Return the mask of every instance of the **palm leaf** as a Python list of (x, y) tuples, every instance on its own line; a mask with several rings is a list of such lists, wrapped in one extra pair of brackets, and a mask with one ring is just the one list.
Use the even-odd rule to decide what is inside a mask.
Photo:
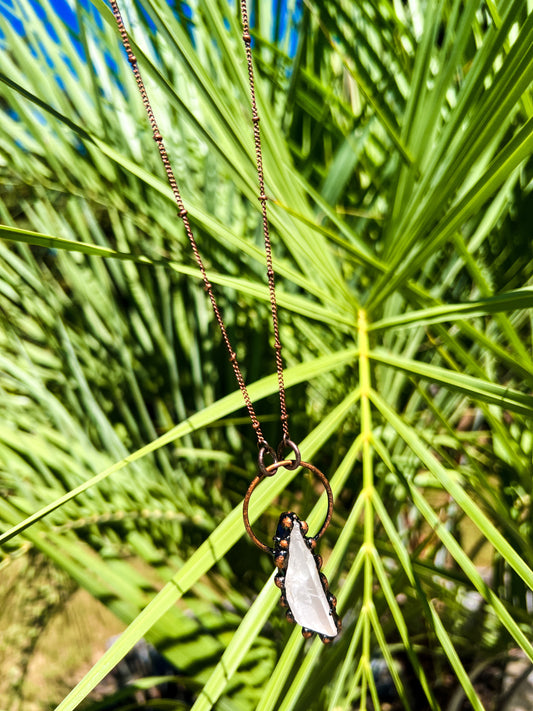
[[(398, 707), (442, 709), (451, 690), (439, 683), (451, 677), (475, 709), (483, 709), (471, 679), (474, 668), (518, 645), (533, 660), (528, 599), (533, 582), (530, 526), (532, 377), (531, 351), (530, 160), (532, 145), (533, 16), (519, 0), (504, 3), (348, 2), (254, 4), (254, 55), (292, 434), (305, 456), (328, 472), (337, 500), (334, 519), (323, 546), (344, 623), (343, 635), (327, 650), (282, 625), (268, 568), (242, 540), (241, 497), (255, 471), (254, 443), (219, 335), (193, 263), (109, 9), (102, 0), (76, 4), (66, 20), (45, 0), (38, 13), (28, 0), (15, 0), (13, 12), (25, 29), (20, 36), (6, 15), (0, 19), (4, 50), (0, 55), (2, 194), (0, 198), (0, 296), (1, 478), (0, 537), (7, 565), (17, 555), (37, 549), (126, 622), (128, 628), (57, 708), (73, 710), (144, 635), (177, 666), (198, 708), (274, 709), (380, 707), (383, 692), (374, 669), (382, 665)], [(122, 3), (131, 37), (224, 318), (269, 440), (278, 442), (276, 380), (268, 334), (269, 320), (247, 82), (239, 18), (230, 4), (213, 0), (178, 9), (160, 0)], [(325, 509), (306, 480), (286, 471), (264, 482), (252, 501), (251, 516), (266, 539), (277, 511), (295, 505), (317, 529)], [(463, 596), (479, 594), (477, 644), (469, 644)], [(482, 576), (477, 550), (488, 552), (489, 577)]]

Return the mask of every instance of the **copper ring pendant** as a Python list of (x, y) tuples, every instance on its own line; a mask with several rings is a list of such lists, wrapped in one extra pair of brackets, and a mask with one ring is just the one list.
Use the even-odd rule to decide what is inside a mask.
[[(260, 541), (254, 533), (250, 524), (248, 510), (251, 497), (254, 490), (265, 478), (272, 475), (275, 471), (281, 467), (285, 467), (289, 468), (293, 461), (287, 460), (274, 462), (265, 468), (266, 473), (257, 475), (252, 481), (247, 491), (243, 501), (243, 519), (245, 528), (247, 533), (256, 546), (263, 551), (271, 554), (273, 549)], [(308, 470), (321, 480), (327, 495), (328, 504), (326, 517), (319, 531), (312, 539), (318, 542), (326, 530), (331, 520), (333, 509), (333, 495), (329, 481), (323, 473), (313, 465), (307, 462), (301, 461), (300, 466)]]

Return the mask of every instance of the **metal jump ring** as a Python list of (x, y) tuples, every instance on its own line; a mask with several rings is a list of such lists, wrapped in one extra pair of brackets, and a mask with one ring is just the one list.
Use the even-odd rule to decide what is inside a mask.
[[(247, 491), (243, 501), (243, 519), (245, 530), (254, 544), (264, 552), (268, 553), (272, 553), (273, 549), (260, 541), (253, 532), (249, 519), (248, 511), (250, 499), (253, 492), (258, 485), (266, 476), (270, 476), (281, 467), (287, 467), (288, 461), (283, 459), (282, 461), (277, 461), (265, 468), (268, 474), (258, 474), (252, 481)], [(319, 531), (312, 539), (318, 542), (326, 530), (331, 520), (333, 509), (333, 495), (329, 481), (323, 473), (311, 464), (306, 462), (301, 461), (300, 466), (310, 471), (321, 480), (326, 492), (328, 501), (327, 515)]]
[[(260, 448), (258, 456), (258, 466), (262, 477), (271, 476), (277, 471), (278, 467), (278, 457), (276, 453), (272, 447), (265, 442)], [(273, 461), (271, 465), (267, 466), (264, 463), (264, 458), (267, 453), (272, 457)]]
[(301, 456), (300, 451), (298, 447), (292, 440), (284, 438), (279, 445), (277, 451), (277, 459), (283, 459), (284, 450), (288, 448), (292, 450), (296, 458), (290, 462), (290, 465), (286, 465), (286, 469), (293, 471), (300, 466), (301, 462)]

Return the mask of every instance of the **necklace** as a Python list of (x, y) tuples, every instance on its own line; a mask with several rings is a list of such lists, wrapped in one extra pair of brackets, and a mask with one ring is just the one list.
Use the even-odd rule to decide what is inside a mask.
[[(243, 519), (245, 529), (252, 541), (263, 551), (272, 555), (277, 569), (274, 582), (281, 590), (280, 604), (287, 609), (286, 616), (289, 621), (298, 623), (302, 628), (302, 634), (307, 638), (317, 633), (325, 644), (329, 642), (340, 632), (341, 623), (336, 611), (336, 600), (329, 590), (327, 579), (320, 571), (322, 561), (315, 551), (318, 542), (330, 523), (333, 509), (333, 497), (328, 478), (312, 464), (302, 461), (298, 446), (290, 439), (283, 370), (282, 349), (280, 338), (271, 243), (267, 210), (259, 118), (257, 106), (248, 13), (246, 0), (241, 0), (241, 16), (249, 82), (253, 132), (266, 261), (266, 266), (274, 339), (274, 350), (279, 393), (282, 440), (275, 450), (266, 441), (246, 386), (236, 354), (232, 347), (222, 315), (218, 305), (193, 233), (186, 209), (134, 54), (116, 0), (110, 0), (112, 11), (145, 108), (155, 141), (187, 236), (217, 322), (256, 437), (259, 450), (258, 459), (259, 474), (252, 480), (243, 501)], [(275, 475), (281, 467), (291, 471), (300, 467), (307, 469), (320, 479), (327, 493), (328, 505), (326, 519), (316, 536), (307, 536), (308, 525), (292, 512), (284, 512), (280, 516), (272, 548), (261, 542), (253, 532), (248, 513), (250, 499), (254, 490), (264, 478)], [(288, 449), (295, 455), (293, 459), (283, 458)], [(264, 463), (267, 455), (273, 461), (269, 464)]]

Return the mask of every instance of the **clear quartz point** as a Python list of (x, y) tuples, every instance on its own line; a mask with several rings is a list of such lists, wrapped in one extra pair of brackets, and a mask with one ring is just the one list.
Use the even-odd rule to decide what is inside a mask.
[(295, 521), (289, 540), (288, 559), (285, 575), (285, 594), (292, 614), (296, 622), (303, 627), (329, 637), (335, 637), (338, 631), (331, 612), (330, 606), (320, 579), (314, 556), (305, 541), (299, 521)]

